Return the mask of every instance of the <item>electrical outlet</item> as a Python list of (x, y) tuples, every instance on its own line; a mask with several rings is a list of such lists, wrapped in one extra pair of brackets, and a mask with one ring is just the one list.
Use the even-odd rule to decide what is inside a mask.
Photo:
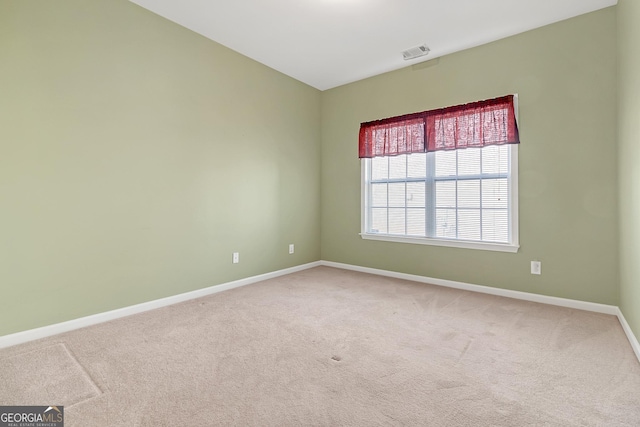
[(235, 264), (239, 263), (239, 254), (238, 252), (234, 252), (232, 258), (232, 262)]
[(295, 250), (294, 245), (295, 244), (289, 244), (289, 254), (293, 254)]
[(541, 262), (539, 261), (531, 261), (531, 274), (536, 275), (541, 275)]

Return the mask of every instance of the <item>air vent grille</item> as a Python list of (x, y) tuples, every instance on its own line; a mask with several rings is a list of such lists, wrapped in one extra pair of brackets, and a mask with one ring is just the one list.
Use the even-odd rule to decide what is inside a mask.
[(430, 51), (430, 49), (425, 44), (403, 51), (402, 53), (404, 60), (409, 60), (417, 58), (423, 56), (427, 55)]

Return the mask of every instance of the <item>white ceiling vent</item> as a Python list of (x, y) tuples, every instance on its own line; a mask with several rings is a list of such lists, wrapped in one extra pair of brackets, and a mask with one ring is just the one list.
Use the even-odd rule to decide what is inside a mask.
[(402, 52), (402, 53), (404, 60), (409, 60), (417, 58), (423, 56), (427, 55), (430, 51), (430, 49), (425, 44), (422, 45), (417, 47), (412, 48)]

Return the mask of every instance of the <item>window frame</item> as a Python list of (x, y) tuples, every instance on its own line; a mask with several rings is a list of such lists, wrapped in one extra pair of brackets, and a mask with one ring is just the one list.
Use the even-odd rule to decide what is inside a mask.
[(361, 158), (361, 230), (360, 235), (362, 239), (368, 240), (427, 245), (503, 252), (517, 253), (519, 248), (518, 189), (518, 144), (509, 144), (510, 160), (510, 170), (508, 179), (510, 200), (509, 211), (509, 225), (511, 232), (511, 242), (507, 243), (486, 242), (456, 239), (445, 239), (441, 238), (409, 236), (372, 233), (367, 233), (368, 215), (368, 203), (370, 199), (369, 170), (371, 166), (371, 158)]

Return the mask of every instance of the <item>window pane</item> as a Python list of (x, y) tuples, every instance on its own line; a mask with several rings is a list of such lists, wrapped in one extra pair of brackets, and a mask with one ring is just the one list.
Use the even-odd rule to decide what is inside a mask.
[(408, 156), (407, 157), (408, 164), (407, 165), (407, 176), (411, 178), (422, 178), (426, 177), (426, 153), (415, 153)]
[(510, 155), (511, 151), (510, 151), (513, 147), (510, 145), (504, 145), (499, 147), (500, 165), (500, 174), (509, 174), (510, 164), (510, 159), (511, 159)]
[(509, 146), (505, 145), (500, 146), (488, 146), (482, 149), (482, 172), (485, 174), (507, 174), (509, 167)]
[(425, 182), (412, 182), (407, 184), (407, 206), (414, 207), (425, 207)]
[(508, 180), (506, 179), (500, 179), (482, 180), (482, 208), (495, 208), (508, 209)]
[(449, 176), (456, 176), (456, 151), (435, 151), (435, 162), (436, 176), (440, 177)]
[(458, 238), (466, 240), (481, 240), (480, 223), (480, 210), (458, 210)]
[(388, 157), (377, 157), (371, 159), (371, 166), (372, 180), (388, 179)]
[(389, 209), (389, 234), (405, 234), (405, 209)]
[(480, 180), (470, 180), (466, 181), (458, 181), (458, 192), (457, 196), (458, 204), (458, 208), (480, 208)]
[(456, 208), (456, 181), (441, 181), (439, 182), (435, 182), (436, 204), (436, 207), (441, 208)]
[(371, 223), (371, 227), (370, 232), (375, 233), (380, 233), (387, 234), (387, 208), (382, 209), (372, 208), (371, 211), (371, 217), (370, 219)]
[(436, 237), (445, 238), (456, 238), (456, 209), (436, 209)]
[(407, 234), (417, 236), (425, 236), (425, 209), (407, 209)]
[(397, 156), (389, 157), (389, 179), (402, 179), (406, 178), (406, 171), (407, 155), (401, 155)]
[(387, 207), (387, 184), (371, 184), (371, 202), (373, 207)]
[(482, 219), (483, 233), (483, 240), (489, 241), (508, 243), (508, 210), (483, 210)]
[(405, 189), (406, 183), (393, 183), (389, 185), (388, 189), (389, 193), (389, 197), (388, 198), (390, 207), (405, 207), (405, 202), (406, 198), (405, 193)]
[(458, 155), (458, 175), (476, 175), (480, 174), (480, 167), (481, 149), (475, 148), (470, 148), (466, 149), (462, 149), (456, 151)]

